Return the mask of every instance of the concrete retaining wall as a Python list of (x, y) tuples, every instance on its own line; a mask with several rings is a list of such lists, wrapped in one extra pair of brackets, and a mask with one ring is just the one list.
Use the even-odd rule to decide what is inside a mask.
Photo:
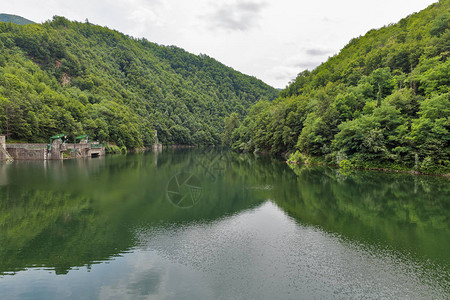
[(46, 150), (44, 149), (32, 149), (20, 148), (16, 147), (10, 148), (8, 144), (6, 149), (11, 156), (16, 160), (42, 160), (46, 159)]
[(47, 148), (47, 144), (24, 144), (18, 143), (20, 144), (6, 144), (6, 148), (10, 149), (13, 148), (27, 149), (34, 150), (41, 149), (45, 149)]
[(3, 148), (1, 148), (2, 146), (0, 145), (0, 157), (0, 161), (8, 160), (9, 156), (8, 158), (5, 151), (1, 151), (5, 149)]
[(10, 154), (6, 151), (6, 139), (4, 135), (0, 135), (0, 161), (2, 161), (11, 160), (12, 158)]
[[(63, 152), (70, 154), (70, 158), (87, 158), (101, 156), (105, 156), (105, 148), (97, 144), (64, 144), (60, 141), (56, 141), (52, 144), (50, 153), (47, 150), (47, 144), (6, 144), (6, 151), (16, 160), (43, 160), (48, 159), (59, 160), (64, 159)], [(3, 155), (0, 151), (0, 161)]]

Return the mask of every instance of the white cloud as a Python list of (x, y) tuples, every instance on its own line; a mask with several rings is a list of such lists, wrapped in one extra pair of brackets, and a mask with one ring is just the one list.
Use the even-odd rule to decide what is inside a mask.
[(214, 11), (206, 15), (205, 20), (207, 20), (208, 26), (211, 26), (211, 29), (222, 29), (234, 31), (236, 30), (245, 31), (253, 28), (258, 25), (258, 22), (261, 18), (261, 11), (268, 5), (264, 2), (242, 1), (236, 1), (227, 3), (215, 2), (213, 3)]

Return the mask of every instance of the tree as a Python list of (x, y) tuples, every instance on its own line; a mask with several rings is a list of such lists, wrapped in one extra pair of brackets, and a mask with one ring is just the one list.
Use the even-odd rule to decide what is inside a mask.
[(232, 134), (234, 130), (238, 127), (240, 122), (238, 114), (235, 111), (228, 116), (224, 119), (224, 131), (222, 135), (222, 141), (224, 145), (231, 145), (232, 141)]

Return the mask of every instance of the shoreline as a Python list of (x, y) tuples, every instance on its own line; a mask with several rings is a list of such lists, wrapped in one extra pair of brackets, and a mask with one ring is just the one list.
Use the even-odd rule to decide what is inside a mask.
[[(445, 174), (435, 173), (424, 173), (419, 171), (409, 170), (402, 170), (386, 168), (363, 167), (358, 166), (354, 167), (347, 170), (365, 170), (382, 172), (389, 173), (400, 173), (412, 175), (417, 175), (434, 176), (441, 177), (450, 178), (450, 173)], [(318, 163), (304, 162), (294, 162), (286, 160), (285, 162), (289, 165), (306, 165), (304, 166), (313, 165), (319, 165), (331, 167), (338, 169), (341, 169), (338, 165), (334, 164), (329, 164), (317, 162)]]

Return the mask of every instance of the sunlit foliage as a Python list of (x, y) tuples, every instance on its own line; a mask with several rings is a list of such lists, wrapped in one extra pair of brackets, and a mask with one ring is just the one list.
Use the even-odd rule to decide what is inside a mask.
[(450, 42), (450, 1), (442, 0), (422, 11), (402, 19), (399, 23), (369, 31), (366, 35), (352, 40), (339, 53), (312, 71), (304, 71), (281, 93), (281, 97), (271, 104), (265, 102), (256, 104), (254, 108), (234, 132), (231, 144), (234, 149), (244, 151), (269, 151), (275, 154), (300, 152), (308, 157), (320, 157), (323, 161), (338, 164), (338, 156), (344, 156), (357, 166), (370, 167), (383, 167), (413, 170), (428, 173), (450, 173)]

